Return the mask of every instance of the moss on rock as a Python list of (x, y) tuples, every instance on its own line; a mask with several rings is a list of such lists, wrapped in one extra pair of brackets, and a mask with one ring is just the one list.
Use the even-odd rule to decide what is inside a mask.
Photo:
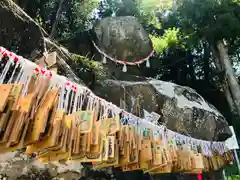
[(86, 69), (92, 70), (93, 71), (97, 73), (97, 74), (101, 74), (105, 72), (104, 71), (103, 67), (101, 63), (88, 58), (88, 57), (83, 56), (76, 54), (72, 54), (72, 57), (71, 55), (73, 62), (74, 64), (75, 62), (75, 64), (85, 68)]

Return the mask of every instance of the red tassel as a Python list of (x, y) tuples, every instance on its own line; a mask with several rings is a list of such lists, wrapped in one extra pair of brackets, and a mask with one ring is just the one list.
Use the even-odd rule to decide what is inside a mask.
[(198, 180), (202, 180), (202, 174), (199, 173), (198, 176)]
[(39, 68), (37, 66), (34, 70), (36, 70), (34, 71), (38, 73), (39, 72)]

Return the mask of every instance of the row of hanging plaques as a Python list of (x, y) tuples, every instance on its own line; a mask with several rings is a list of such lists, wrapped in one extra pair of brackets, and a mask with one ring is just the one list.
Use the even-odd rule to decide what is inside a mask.
[(69, 87), (69, 82), (63, 80), (57, 76), (52, 77), (50, 73), (46, 74), (44, 69), (35, 69), (36, 65), (27, 61), (21, 64), (13, 63), (9, 61), (4, 61), (5, 65), (0, 67), (0, 91), (1, 95), (0, 108), (0, 153), (3, 153), (25, 148), (28, 155), (36, 154), (36, 158), (43, 162), (63, 160), (85, 163), (92, 163), (93, 167), (97, 168), (112, 167), (119, 167), (124, 171), (142, 170), (147, 173), (168, 173), (172, 172), (197, 173), (204, 171), (216, 170), (228, 164), (234, 159), (231, 151), (217, 151), (211, 149), (211, 155), (207, 156), (203, 151), (202, 147), (195, 144), (180, 141), (176, 138), (168, 134), (168, 131), (159, 131), (159, 133), (152, 128), (145, 128), (137, 123), (129, 123), (128, 118), (124, 113), (120, 113), (109, 104), (101, 103), (101, 99), (92, 96), (84, 88), (76, 90), (75, 86)]
[(0, 138), (0, 152), (3, 153), (19, 149), (26, 148), (26, 154), (30, 155), (36, 153), (36, 158), (43, 162), (63, 160), (92, 163), (94, 168), (113, 167), (121, 167), (123, 171), (127, 171), (142, 170), (149, 173), (168, 173), (173, 172), (198, 173), (204, 171), (217, 170), (232, 161), (233, 157), (231, 152), (227, 152), (222, 155), (214, 152), (212, 157), (203, 156), (199, 147), (191, 146), (187, 144), (181, 144), (172, 138), (168, 138), (167, 134), (155, 134), (150, 128), (140, 129), (136, 126), (123, 125), (120, 121), (121, 115), (116, 115), (112, 114), (107, 117), (101, 116), (101, 108), (95, 104), (85, 103), (87, 105), (76, 110), (75, 112), (59, 107), (60, 95), (59, 97), (60, 88), (48, 89), (47, 80), (36, 76), (29, 84), (28, 90), (26, 96), (21, 96), (22, 84), (0, 84), (1, 97), (0, 108), (1, 117), (0, 126), (1, 131)]

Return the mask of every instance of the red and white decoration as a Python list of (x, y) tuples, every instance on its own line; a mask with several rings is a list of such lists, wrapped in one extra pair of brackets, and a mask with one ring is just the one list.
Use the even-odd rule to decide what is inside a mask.
[(114, 58), (111, 57), (104, 52), (92, 41), (92, 42), (94, 46), (98, 51), (99, 53), (103, 55), (103, 63), (106, 64), (107, 59), (108, 59), (115, 62), (119, 64), (122, 64), (123, 66), (123, 72), (127, 72), (127, 65), (133, 66), (134, 65), (139, 65), (145, 62), (146, 62), (146, 67), (150, 67), (150, 63), (149, 61), (150, 57), (152, 57), (153, 56), (155, 51), (153, 49), (151, 52), (148, 56), (143, 59), (132, 62), (129, 62), (125, 60), (118, 60)]

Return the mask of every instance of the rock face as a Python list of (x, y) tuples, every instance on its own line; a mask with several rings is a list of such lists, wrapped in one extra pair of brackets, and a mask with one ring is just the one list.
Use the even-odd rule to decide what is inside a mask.
[[(231, 133), (228, 127), (228, 123), (225, 119), (212, 105), (208, 103), (198, 94), (193, 89), (166, 82), (154, 80), (148, 81), (144, 78), (135, 77), (141, 69), (135, 66), (133, 67), (128, 67), (128, 73), (122, 73), (122, 67), (109, 60), (103, 70), (108, 72), (107, 76), (103, 78), (98, 76), (98, 81), (93, 88), (94, 92), (98, 95), (118, 105), (121, 97), (123, 99), (124, 96), (123, 85), (126, 89), (126, 98), (129, 110), (134, 113), (135, 108), (134, 99), (128, 95), (129, 91), (134, 98), (140, 96), (141, 108), (151, 112), (153, 111), (158, 113), (162, 116), (160, 120), (163, 123), (167, 125), (167, 127), (173, 130), (196, 138), (208, 140), (224, 140), (229, 137)], [(126, 16), (124, 17), (111, 17), (103, 19), (97, 22), (93, 28), (94, 40), (98, 47), (108, 55), (117, 59), (127, 60), (131, 61), (132, 58), (139, 59), (147, 56), (152, 50), (152, 45), (148, 35), (136, 19), (136, 17)], [(125, 82), (120, 82), (112, 78), (115, 77), (124, 81)]]
[(22, 55), (22, 56), (27, 57), (34, 56), (43, 52), (44, 48), (44, 45), (43, 34), (38, 25), (25, 13), (14, 3), (10, 0), (1, 0), (0, 3), (0, 45)]
[(128, 106), (128, 111), (135, 113), (135, 104), (137, 97), (139, 98), (142, 116), (144, 116), (143, 109), (147, 110), (149, 112), (155, 112), (161, 115), (160, 122), (164, 124), (170, 129), (174, 131), (200, 139), (209, 140), (209, 141), (214, 140), (223, 141), (231, 135), (231, 132), (225, 119), (215, 107), (207, 102), (194, 90), (188, 87), (181, 86), (171, 83), (153, 79), (153, 80), (138, 81), (132, 82), (126, 81), (106, 80), (103, 82), (101, 87), (97, 87), (96, 94), (110, 101), (115, 104), (119, 104), (120, 100), (124, 98), (124, 87), (126, 91), (125, 92), (126, 102)]
[(123, 17), (111, 17), (103, 19), (96, 23), (93, 29), (96, 35), (96, 42), (101, 48), (101, 50), (107, 53), (111, 57), (121, 60), (131, 61), (144, 58), (149, 55), (152, 50), (152, 44), (150, 39), (148, 35), (136, 18), (129, 16)]
[(56, 162), (45, 164), (38, 161), (33, 158), (28, 157), (23, 154), (23, 153), (19, 151), (14, 151), (16, 152), (11, 152), (3, 154), (0, 157), (0, 179), (6, 178), (9, 180), (16, 180), (14, 179), (22, 180), (26, 179), (33, 180), (40, 179), (45, 180), (58, 179), (62, 178), (71, 180), (72, 179), (78, 179), (81, 175), (82, 166), (78, 163), (62, 164)]
[(78, 53), (82, 55), (94, 55), (95, 59), (101, 60), (102, 58), (93, 45), (91, 41), (94, 41), (97, 46), (110, 57), (115, 58), (119, 60), (125, 60), (129, 62), (142, 59), (148, 56), (153, 49), (151, 41), (147, 33), (142, 26), (135, 17), (131, 16), (123, 16), (119, 17), (108, 17), (103, 19), (96, 22), (91, 30), (78, 33), (70, 39), (66, 41), (60, 42), (67, 46), (70, 52)]
[[(148, 56), (153, 51), (152, 43), (147, 32), (146, 32), (142, 26), (135, 17), (131, 16), (123, 16), (119, 17), (111, 17), (105, 18), (96, 22), (91, 30), (82, 32), (76, 34), (70, 39), (66, 41), (62, 41), (61, 43), (66, 45), (69, 51), (83, 55), (87, 55), (89, 57), (93, 57), (97, 61), (102, 62), (103, 57), (94, 46), (93, 41), (101, 51), (108, 55), (109, 57), (124, 61), (130, 62), (142, 59)], [(123, 65), (116, 64), (114, 61), (107, 59), (107, 63), (103, 65), (110, 74), (114, 73), (114, 74), (118, 79), (127, 76), (127, 80), (132, 78), (128, 76), (134, 75), (141, 76), (143, 73), (143, 68), (146, 72), (146, 64), (144, 63), (140, 65), (141, 69), (137, 66), (127, 66), (127, 73), (122, 72)]]

